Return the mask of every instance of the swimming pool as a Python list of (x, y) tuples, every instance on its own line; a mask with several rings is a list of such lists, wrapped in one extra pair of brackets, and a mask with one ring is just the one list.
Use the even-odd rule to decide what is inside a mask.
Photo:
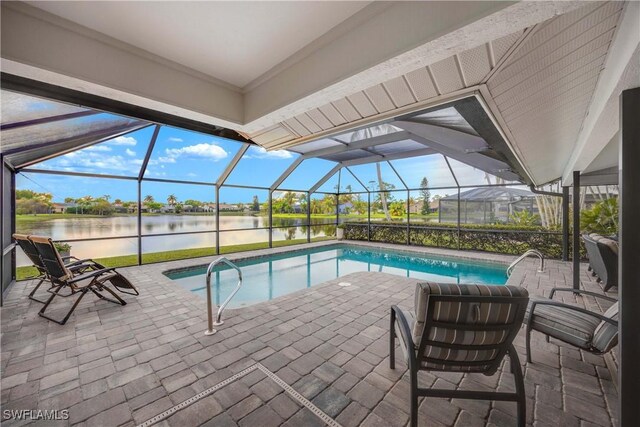
[[(463, 259), (435, 257), (428, 255), (340, 244), (278, 254), (235, 262), (243, 272), (243, 285), (227, 307), (241, 307), (264, 301), (325, 282), (350, 273), (366, 271), (383, 272), (408, 277), (446, 283), (465, 283), (506, 284), (506, 266)], [(164, 273), (171, 279), (184, 288), (206, 299), (206, 287), (205, 282), (206, 266)], [(237, 285), (237, 272), (222, 265), (212, 275), (212, 297), (215, 304), (220, 305)]]

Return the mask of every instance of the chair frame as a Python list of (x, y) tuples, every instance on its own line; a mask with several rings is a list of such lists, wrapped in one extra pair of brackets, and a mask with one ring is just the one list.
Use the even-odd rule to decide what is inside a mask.
[[(28, 239), (32, 236), (15, 233), (12, 236), (17, 243), (33, 264), (38, 271), (39, 275), (31, 278), (39, 281), (27, 297), (34, 301), (44, 304), (46, 302), (35, 297), (35, 294), (45, 281), (50, 282), (51, 286), (46, 291), (51, 292), (60, 285), (54, 285), (43, 264), (37, 249), (31, 240)], [(85, 272), (89, 269), (95, 270), (105, 268), (104, 266), (89, 259), (79, 259), (73, 256), (60, 257), (63, 261), (72, 260), (71, 262), (65, 263), (65, 267), (75, 274), (81, 274)], [(33, 253), (25, 245), (32, 245)], [(73, 293), (66, 295), (60, 295), (58, 296), (67, 297), (73, 295)]]
[[(614, 298), (597, 293), (584, 290), (569, 288), (553, 288), (550, 293), (549, 300), (536, 300), (532, 301), (526, 325), (526, 346), (527, 362), (532, 364), (530, 340), (532, 330), (537, 330), (532, 328), (534, 310), (537, 305), (547, 305), (559, 307), (589, 315), (618, 327), (618, 323), (616, 320), (606, 317), (602, 314), (594, 312), (578, 306), (568, 304), (552, 300), (556, 292), (571, 292), (577, 294), (586, 295), (612, 302), (619, 302)], [(601, 351), (587, 349), (581, 348), (584, 350), (594, 354), (603, 354)], [(545, 334), (547, 343), (550, 336)], [(544, 334), (544, 332), (538, 331), (539, 332)]]
[[(397, 322), (404, 342), (410, 375), (411, 403), (410, 426), (414, 427), (418, 426), (418, 396), (431, 397), (508, 401), (517, 402), (518, 427), (524, 427), (526, 423), (526, 400), (524, 380), (518, 355), (512, 343), (522, 325), (529, 297), (452, 295), (428, 295), (426, 313), (432, 313), (437, 302), (492, 303), (517, 304), (516, 316), (510, 324), (494, 325), (476, 325), (435, 322), (426, 319), (418, 350), (416, 351), (408, 321), (402, 311), (395, 305), (391, 306), (390, 327), (390, 368), (395, 370), (395, 345), (396, 333), (395, 326)], [(510, 360), (510, 366), (515, 382), (515, 392), (492, 392), (472, 390), (456, 390), (425, 388), (419, 388), (417, 375), (419, 370), (467, 373), (460, 371), (424, 368), (420, 366), (422, 361), (454, 366), (475, 366), (492, 365), (482, 374), (491, 375), (495, 374), (507, 353)], [(428, 341), (429, 329), (434, 326), (458, 330), (510, 330), (502, 344), (486, 345), (449, 344)], [(423, 357), (425, 347), (430, 344), (440, 347), (461, 350), (488, 350), (497, 349), (498, 353), (491, 362), (449, 361), (438, 359), (428, 359)]]
[[(110, 280), (117, 274), (114, 267), (95, 270), (78, 275), (74, 275), (72, 271), (64, 264), (60, 255), (55, 247), (51, 238), (47, 238), (34, 236), (30, 236), (29, 240), (33, 243), (40, 255), (41, 260), (46, 273), (53, 285), (50, 296), (41, 309), (38, 314), (42, 317), (59, 324), (64, 325), (67, 321), (85, 295), (90, 291), (101, 299), (124, 306), (127, 303), (104, 283)], [(62, 320), (55, 319), (45, 314), (46, 310), (57, 296), (62, 296), (66, 297), (80, 293), (80, 295)], [(71, 292), (69, 295), (61, 295), (60, 292), (63, 288), (69, 288)], [(107, 292), (116, 299), (108, 298), (101, 294), (102, 290)], [(42, 246), (50, 249), (49, 253), (44, 253), (44, 248), (39, 247)], [(90, 281), (85, 284), (80, 283), (86, 280)]]

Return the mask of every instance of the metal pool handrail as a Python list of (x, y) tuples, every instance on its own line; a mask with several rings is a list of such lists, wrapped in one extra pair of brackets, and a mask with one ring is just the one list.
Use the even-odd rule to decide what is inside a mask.
[(524, 259), (529, 256), (534, 256), (540, 258), (540, 266), (538, 272), (544, 272), (544, 257), (540, 251), (533, 249), (529, 249), (510, 264), (506, 272), (508, 277), (510, 276), (513, 269), (516, 265)]
[[(205, 335), (212, 335), (217, 332), (212, 326), (221, 326), (224, 322), (221, 319), (222, 312), (233, 297), (241, 287), (243, 282), (242, 273), (239, 267), (225, 257), (219, 257), (208, 265), (206, 276), (207, 302), (208, 324), (208, 329), (205, 333)], [(238, 272), (239, 281), (236, 287), (219, 308), (217, 314), (215, 323), (213, 322), (212, 309), (211, 282), (211, 276), (214, 267), (221, 263), (223, 263), (234, 269)]]

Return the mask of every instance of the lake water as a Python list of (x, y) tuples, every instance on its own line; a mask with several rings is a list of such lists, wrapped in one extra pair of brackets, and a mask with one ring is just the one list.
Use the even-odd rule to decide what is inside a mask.
[[(217, 218), (213, 215), (159, 215), (142, 217), (142, 253), (148, 253), (191, 248), (216, 247), (216, 233), (203, 231), (215, 231)], [(38, 221), (18, 226), (18, 233), (50, 236), (55, 240), (98, 239), (123, 236), (136, 236), (138, 232), (137, 216), (119, 216), (96, 218), (79, 218), (66, 218)], [(269, 226), (268, 217), (255, 216), (220, 216), (220, 246), (261, 242), (269, 242), (269, 229), (260, 229)], [(71, 242), (73, 256), (81, 258), (95, 258), (137, 254), (137, 237), (81, 242)], [(307, 232), (306, 219), (296, 218), (273, 218), (273, 241), (306, 238)], [(334, 218), (311, 218), (311, 237), (320, 237), (333, 234), (335, 228), (330, 225), (334, 222)], [(31, 265), (29, 260), (18, 250), (17, 266)], [(153, 234), (180, 233), (187, 232), (202, 232), (197, 234), (166, 236), (143, 236)]]

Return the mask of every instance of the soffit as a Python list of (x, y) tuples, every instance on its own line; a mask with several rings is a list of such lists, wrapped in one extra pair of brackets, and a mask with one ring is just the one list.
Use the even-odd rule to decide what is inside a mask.
[(511, 141), (517, 154), (526, 165), (536, 183), (544, 183), (559, 178), (569, 160), (573, 150), (621, 15), (623, 2), (599, 3), (591, 4), (540, 24), (487, 82), (487, 87), (495, 106), (511, 136)]
[[(417, 69), (398, 77), (354, 93), (281, 122), (269, 130), (280, 129), (271, 140), (264, 130), (254, 134), (247, 134), (250, 138), (269, 149), (292, 147), (320, 133), (377, 116), (381, 114), (418, 106), (432, 99), (478, 85), (483, 82), (523, 36), (524, 31), (519, 31), (493, 41), (478, 46), (425, 67)], [(437, 117), (425, 118), (425, 123), (430, 120), (434, 123), (439, 122)]]
[(369, 4), (367, 1), (316, 1), (294, 2), (277, 1), (269, 2), (248, 1), (240, 2), (195, 2), (163, 1), (143, 2), (127, 1), (121, 2), (29, 1), (28, 4), (195, 70), (238, 87), (245, 86)]

